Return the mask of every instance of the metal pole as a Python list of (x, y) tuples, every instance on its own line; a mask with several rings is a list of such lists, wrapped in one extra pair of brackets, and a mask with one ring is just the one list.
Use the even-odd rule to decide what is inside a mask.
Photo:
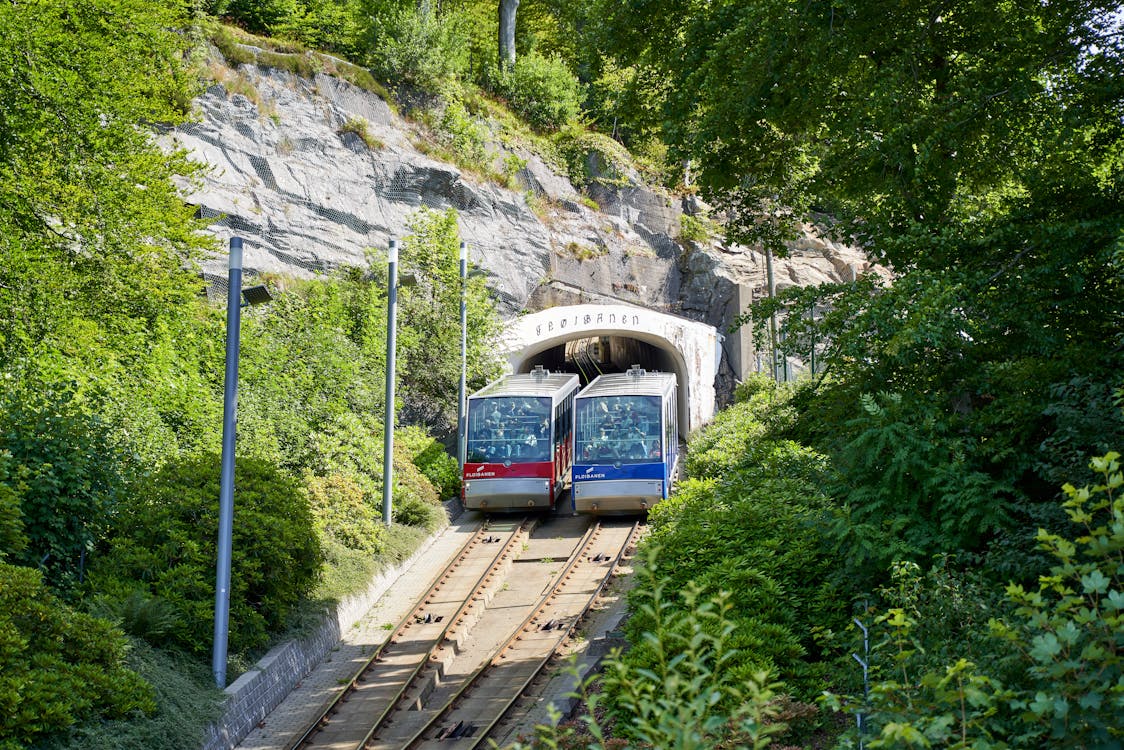
[[(776, 314), (774, 310), (770, 316), (769, 327), (771, 354), (771, 374), (775, 382), (780, 382), (780, 368), (778, 347)], [(775, 286), (773, 266), (773, 256), (770, 248), (766, 247), (767, 292), (770, 300), (775, 299)]]
[(217, 687), (226, 688), (226, 675), (229, 621), (229, 595), (231, 571), (235, 448), (235, 433), (237, 394), (243, 242), (238, 236), (230, 239), (228, 270), (228, 292), (224, 402), (219, 510), (219, 521), (212, 670)]
[(815, 323), (815, 301), (813, 300), (810, 305), (810, 328), (811, 332), (810, 365), (811, 373), (814, 377), (816, 371), (815, 350), (817, 341)]
[(460, 308), (460, 341), (461, 361), (458, 396), (458, 407), (457, 430), (458, 437), (457, 450), (458, 464), (462, 471), (464, 466), (466, 442), (465, 435), (465, 414), (467, 351), (467, 245), (463, 240), (460, 244), (459, 267), (461, 289)]
[(395, 354), (398, 242), (392, 239), (389, 244), (388, 263), (388, 298), (385, 414), (384, 431), (383, 522), (388, 527), (392, 524), (393, 436), (395, 421)]

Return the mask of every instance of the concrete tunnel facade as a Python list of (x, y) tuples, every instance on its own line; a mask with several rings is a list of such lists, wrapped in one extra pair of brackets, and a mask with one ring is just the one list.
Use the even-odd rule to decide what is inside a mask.
[(716, 407), (715, 382), (720, 361), (721, 337), (716, 327), (668, 314), (628, 305), (583, 304), (556, 307), (519, 317), (507, 325), (501, 338), (501, 353), (506, 357), (510, 373), (528, 372), (539, 355), (578, 339), (606, 337), (642, 342), (655, 350), (659, 367), (648, 367), (676, 373), (678, 383), (680, 432), (685, 435), (703, 425), (713, 417)]

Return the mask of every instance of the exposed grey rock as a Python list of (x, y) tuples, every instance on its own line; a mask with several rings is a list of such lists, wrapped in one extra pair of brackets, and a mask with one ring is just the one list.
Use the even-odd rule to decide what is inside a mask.
[[(210, 168), (197, 189), (184, 185), (185, 195), (202, 216), (219, 217), (210, 230), (224, 241), (235, 233), (245, 240), (244, 262), (247, 269), (306, 276), (346, 265), (366, 266), (369, 248), (384, 250), (390, 238), (406, 238), (411, 217), (421, 208), (457, 209), (461, 234), (470, 246), (470, 260), (483, 269), (505, 315), (571, 301), (624, 301), (682, 314), (724, 329), (737, 313), (738, 288), (764, 291), (764, 262), (760, 250), (718, 243), (679, 242), (681, 214), (705, 214), (708, 207), (692, 195), (679, 199), (643, 184), (634, 172), (590, 183), (588, 192), (601, 210), (583, 205), (579, 190), (535, 153), (494, 142), (488, 147), (500, 168), (509, 153), (527, 162), (517, 177), (524, 189), (514, 191), (466, 174), (419, 151), (413, 143), (415, 128), (377, 96), (323, 73), (310, 80), (279, 70), (246, 64), (230, 74), (248, 82), (232, 94), (223, 84), (210, 85), (197, 101), (200, 119), (163, 136), (184, 147)], [(809, 228), (786, 259), (776, 259), (777, 286), (846, 280), (872, 269), (860, 251), (832, 242)], [(219, 256), (203, 270), (214, 279), (225, 279), (225, 259)], [(354, 131), (356, 123), (363, 124), (373, 148)], [(591, 172), (611, 170), (593, 163)]]

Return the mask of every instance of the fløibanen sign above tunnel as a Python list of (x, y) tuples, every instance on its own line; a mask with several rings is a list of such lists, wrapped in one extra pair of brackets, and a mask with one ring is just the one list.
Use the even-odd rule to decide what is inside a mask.
[(600, 347), (598, 356), (620, 368), (639, 363), (648, 368), (676, 373), (679, 385), (679, 425), (687, 433), (712, 418), (715, 408), (715, 384), (720, 354), (720, 335), (715, 327), (676, 316), (627, 305), (584, 304), (556, 307), (519, 317), (506, 327), (500, 347), (513, 373), (529, 372), (536, 363), (549, 367), (562, 361), (567, 343), (586, 339), (611, 341), (612, 355), (607, 355)]

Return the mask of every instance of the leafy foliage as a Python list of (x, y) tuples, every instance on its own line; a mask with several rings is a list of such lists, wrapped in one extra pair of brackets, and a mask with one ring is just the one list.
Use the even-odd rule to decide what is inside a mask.
[(619, 654), (608, 664), (602, 684), (623, 720), (617, 723), (627, 737), (654, 747), (709, 748), (733, 742), (742, 747), (766, 747), (769, 736), (785, 729), (783, 725), (766, 723), (776, 712), (769, 704), (779, 686), (770, 682), (766, 669), (747, 675), (739, 668), (737, 625), (732, 620), (732, 606), (722, 593), (704, 601), (692, 586), (684, 592), (682, 602), (664, 593), (670, 581), (657, 582), (642, 574), (638, 583), (652, 593), (633, 616), (639, 615), (649, 627), (632, 648), (645, 650), (651, 658), (639, 664), (635, 658), (622, 659)]
[(459, 494), (461, 479), (459, 467), (456, 458), (448, 453), (443, 445), (419, 428), (412, 426), (401, 429), (396, 435), (396, 441), (400, 441), (403, 447), (412, 458), (412, 462), (426, 477), (438, 492), (439, 497), (446, 498)]
[[(1091, 487), (1064, 486), (1066, 514), (1084, 530), (1075, 542), (1042, 529), (1038, 540), (1056, 562), (1034, 590), (1017, 583), (1009, 583), (999, 617), (984, 618), (985, 607), (972, 607), (974, 616), (959, 620), (965, 609), (948, 613), (947, 606), (961, 601), (934, 587), (940, 576), (924, 582), (906, 566), (897, 566), (898, 593), (890, 599), (897, 605), (878, 618), (884, 638), (875, 651), (875, 677), (868, 702), (834, 699), (834, 705), (866, 712), (876, 735), (869, 747), (910, 747), (939, 745), (960, 748), (1053, 747), (1064, 748), (1115, 747), (1122, 738), (1117, 718), (1124, 707), (1124, 681), (1121, 562), (1124, 545), (1124, 508), (1118, 492), (1124, 484), (1117, 453), (1112, 452), (1091, 462), (1102, 482)], [(935, 665), (931, 647), (937, 645), (948, 662)], [(976, 650), (975, 654), (957, 655), (964, 644)], [(956, 621), (953, 633), (941, 625)], [(932, 606), (917, 606), (931, 597)]]
[(386, 4), (372, 16), (369, 30), (365, 32), (369, 40), (368, 64), (381, 78), (397, 80), (436, 94), (445, 86), (464, 77), (468, 69), (468, 46), (465, 31), (456, 15), (441, 16), (410, 2), (398, 5)]
[(44, 585), (39, 572), (0, 562), (0, 714), (6, 718), (0, 729), (0, 747), (13, 750), (89, 717), (119, 718), (155, 709), (152, 687), (124, 666), (125, 638), (106, 621), (73, 610), (56, 600)]
[(996, 624), (998, 634), (1020, 647), (1030, 682), (1012, 707), (1023, 712), (1021, 717), (1046, 730), (1049, 743), (1060, 747), (1107, 746), (1124, 738), (1118, 719), (1124, 708), (1124, 492), (1124, 479), (1117, 452), (1111, 452), (1092, 461), (1091, 468), (1100, 475), (1100, 483), (1078, 489), (1068, 483), (1063, 488), (1067, 498), (1063, 505), (1070, 520), (1083, 529), (1074, 542), (1043, 530), (1038, 537), (1041, 544), (1056, 561), (1048, 576), (1041, 577), (1037, 591), (1027, 591), (1017, 584), (1007, 587), (1007, 597), (1016, 605), (1015, 616), (1005, 624)]
[(144, 721), (121, 719), (102, 719), (76, 724), (67, 731), (45, 738), (36, 743), (36, 750), (153, 750), (157, 748), (174, 748), (197, 747), (203, 743), (207, 726), (220, 715), (224, 694), (215, 687), (209, 666), (174, 649), (155, 649), (142, 642), (132, 642), (126, 657), (127, 666), (151, 684), (155, 695), (156, 711)]
[[(152, 493), (131, 498), (122, 513), (106, 554), (99, 559), (90, 576), (97, 590), (125, 599), (139, 588), (171, 604), (179, 616), (172, 632), (173, 641), (187, 650), (203, 654), (210, 646), (213, 629), (214, 562), (217, 554), (220, 457), (210, 455), (169, 464), (154, 479)], [(236, 485), (230, 597), (230, 648), (237, 651), (259, 647), (267, 642), (269, 631), (278, 629), (295, 603), (310, 591), (318, 575), (321, 557), (307, 498), (297, 482), (266, 462), (242, 458), (236, 465)]]
[[(594, 692), (594, 677), (587, 681), (575, 696), (584, 699), (586, 711), (582, 719), (591, 741), (580, 746), (600, 749), (624, 746), (609, 736), (612, 728), (632, 746), (694, 750), (732, 747), (765, 748), (771, 737), (785, 731), (785, 725), (777, 719), (776, 689), (765, 670), (744, 676), (734, 668), (738, 659), (732, 608), (724, 594), (705, 600), (693, 586), (683, 593), (686, 606), (682, 608), (679, 596), (667, 593), (672, 582), (655, 574), (652, 555), (640, 570), (638, 584), (650, 591), (650, 599), (640, 610), (652, 629), (643, 631), (641, 645), (652, 654), (651, 664), (640, 666), (617, 649), (606, 659), (603, 674), (597, 679), (602, 692)], [(575, 727), (552, 728), (538, 727), (535, 748), (577, 747)], [(600, 718), (608, 705), (617, 718), (612, 725)]]
[[(719, 414), (716, 420), (691, 438), (688, 454), (689, 480), (682, 482), (674, 495), (649, 512), (651, 532), (644, 544), (650, 546), (655, 575), (667, 579), (669, 591), (684, 591), (695, 585), (703, 600), (724, 594), (732, 608), (730, 643), (737, 651), (722, 671), (744, 680), (764, 669), (777, 676), (798, 696), (817, 693), (827, 664), (810, 665), (824, 648), (812, 634), (838, 628), (846, 613), (846, 601), (840, 597), (833, 571), (840, 565), (840, 558), (828, 548), (818, 521), (833, 505), (817, 489), (825, 477), (824, 458), (794, 443), (766, 438), (758, 418), (778, 396), (771, 387)], [(640, 635), (655, 630), (651, 587), (639, 586), (630, 593), (631, 616), (626, 630), (633, 647), (623, 658), (635, 668), (652, 668), (655, 655)], [(684, 600), (675, 609), (684, 614), (691, 608)]]
[(509, 101), (513, 109), (524, 117), (531, 125), (544, 130), (554, 130), (576, 120), (580, 112), (581, 90), (578, 81), (562, 61), (556, 58), (547, 58), (536, 52), (517, 58), (515, 67), (501, 71), (494, 85), (495, 90)]
[[(423, 208), (411, 217), (411, 234), (405, 238), (400, 259), (401, 269), (414, 272), (418, 280), (417, 286), (403, 288), (399, 297), (398, 363), (402, 380), (402, 416), (406, 422), (428, 425), (438, 435), (454, 431), (460, 372), (460, 322), (461, 286), (459, 276), (459, 240), (456, 211), (439, 212)], [(497, 376), (498, 366), (494, 343), (499, 333), (499, 323), (483, 278), (471, 275), (466, 281), (465, 296), (468, 335), (466, 377), (469, 393)]]
[(0, 450), (0, 563), (9, 556), (21, 552), (27, 545), (27, 538), (23, 531), (22, 515), (20, 509), (18, 475), (14, 470), (11, 452)]
[(22, 520), (22, 535), (14, 536), (14, 542), (26, 537), (26, 546), (10, 560), (43, 570), (49, 582), (58, 587), (69, 588), (79, 580), (86, 555), (106, 533), (129, 486), (129, 476), (133, 470), (119, 455), (108, 427), (101, 419), (84, 414), (74, 403), (49, 397), (5, 402), (0, 417), (0, 448), (8, 454), (9, 471), (18, 481), (7, 486)]
[(306, 480), (310, 498), (310, 509), (315, 519), (318, 531), (322, 538), (330, 539), (345, 547), (367, 553), (377, 553), (381, 547), (382, 528), (378, 523), (379, 518), (372, 500), (355, 479), (346, 474), (333, 473), (326, 476), (309, 475)]

